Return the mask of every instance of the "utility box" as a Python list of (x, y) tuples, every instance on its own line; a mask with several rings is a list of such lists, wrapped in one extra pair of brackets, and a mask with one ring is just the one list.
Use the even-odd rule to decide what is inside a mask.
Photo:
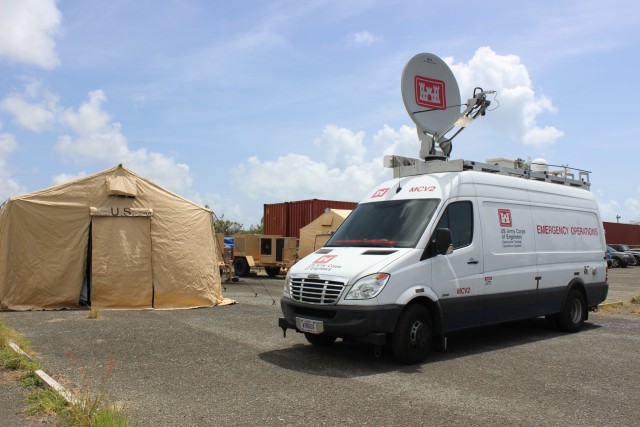
[(296, 253), (297, 239), (293, 237), (287, 237), (264, 235), (250, 234), (234, 235), (234, 259), (233, 263), (234, 271), (237, 276), (243, 277), (247, 276), (252, 268), (264, 268), (266, 272), (270, 277), (274, 277), (282, 271), (286, 271), (294, 264), (297, 259)]

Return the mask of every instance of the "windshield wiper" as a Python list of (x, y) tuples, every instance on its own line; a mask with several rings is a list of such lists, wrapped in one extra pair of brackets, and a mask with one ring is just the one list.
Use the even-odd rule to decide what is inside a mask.
[(398, 242), (396, 240), (380, 239), (354, 239), (350, 240), (337, 240), (332, 242), (332, 247), (333, 245), (342, 246), (366, 246), (377, 247), (396, 247)]

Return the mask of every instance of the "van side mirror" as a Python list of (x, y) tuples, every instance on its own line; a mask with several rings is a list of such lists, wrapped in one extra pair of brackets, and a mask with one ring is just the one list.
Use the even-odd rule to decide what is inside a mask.
[(452, 252), (452, 239), (450, 231), (448, 228), (440, 228), (435, 231), (431, 238), (420, 259), (420, 260), (424, 260), (435, 256), (444, 254), (448, 254)]
[(435, 235), (434, 244), (435, 242), (435, 251), (437, 255), (442, 254), (447, 254), (451, 253), (452, 249), (452, 239), (450, 229), (446, 228), (441, 228), (436, 230)]

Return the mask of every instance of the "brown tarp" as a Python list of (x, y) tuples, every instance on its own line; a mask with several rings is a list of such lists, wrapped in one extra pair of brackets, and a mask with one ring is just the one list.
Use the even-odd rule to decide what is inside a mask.
[(212, 212), (169, 191), (120, 165), (103, 172), (58, 186), (9, 199), (0, 210), (0, 309), (20, 310), (72, 308), (78, 307), (83, 284), (88, 281), (92, 308), (187, 308), (212, 306), (223, 303), (220, 279), (215, 248)]
[(313, 221), (304, 227), (300, 229), (300, 237), (298, 254), (300, 259), (320, 248), (329, 240), (333, 231), (335, 231), (351, 212), (351, 210), (329, 209)]

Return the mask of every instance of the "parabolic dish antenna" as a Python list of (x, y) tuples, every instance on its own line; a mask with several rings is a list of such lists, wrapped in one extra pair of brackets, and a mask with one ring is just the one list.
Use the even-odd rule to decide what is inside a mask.
[[(401, 83), (401, 90), (404, 103), (409, 115), (416, 125), (418, 136), (421, 141), (420, 158), (425, 160), (442, 159), (449, 158), (452, 148), (452, 140), (465, 128), (479, 116), (484, 116), (491, 102), (486, 99), (486, 95), (497, 93), (493, 90), (485, 91), (479, 87), (474, 88), (473, 95), (465, 104), (461, 103), (459, 89), (455, 77), (445, 62), (435, 55), (427, 53), (422, 53), (415, 56), (408, 62), (403, 71)], [(455, 127), (460, 127), (450, 138), (445, 138), (445, 134)], [(459, 110), (464, 104), (466, 108), (462, 112)]]
[(406, 65), (402, 73), (401, 90), (404, 104), (412, 120), (417, 124), (419, 134), (422, 131), (434, 136), (441, 136), (451, 129), (451, 124), (455, 122), (460, 115), (461, 101), (458, 84), (452, 72), (445, 62), (434, 54), (422, 53), (414, 56)]

